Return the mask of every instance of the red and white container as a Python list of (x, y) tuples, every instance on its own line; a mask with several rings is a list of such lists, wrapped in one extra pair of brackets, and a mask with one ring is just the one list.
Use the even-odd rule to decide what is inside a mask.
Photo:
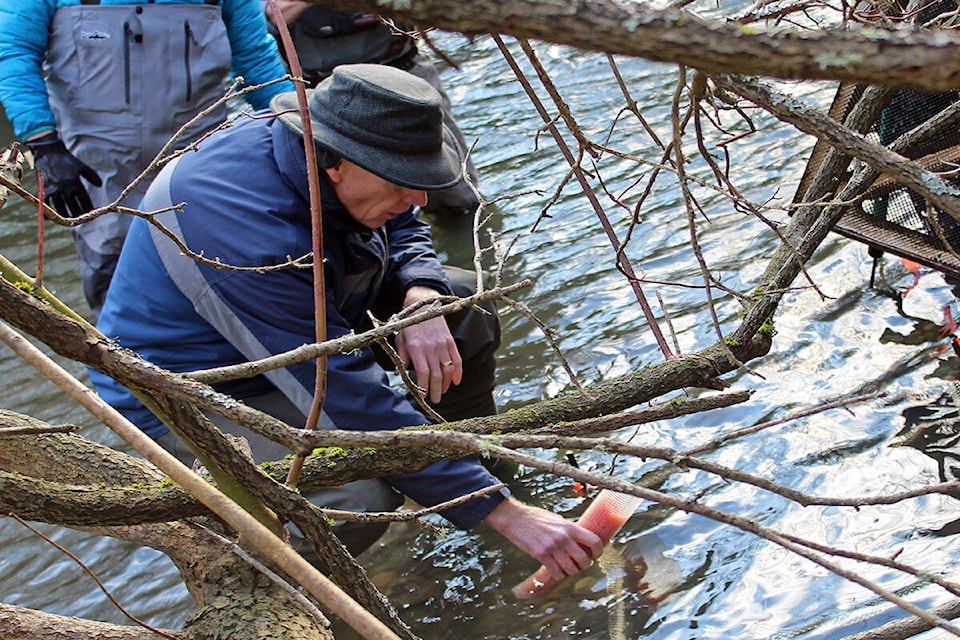
[[(643, 499), (635, 496), (603, 489), (583, 513), (578, 521), (579, 525), (597, 534), (602, 540), (604, 545), (608, 544), (639, 506)], [(556, 578), (542, 565), (539, 569), (512, 590), (515, 596), (520, 599), (532, 599), (545, 596), (565, 578)]]

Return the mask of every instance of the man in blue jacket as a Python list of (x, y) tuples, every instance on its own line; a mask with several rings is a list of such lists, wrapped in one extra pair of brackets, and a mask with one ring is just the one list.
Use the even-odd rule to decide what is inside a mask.
[[(440, 97), (428, 83), (389, 66), (363, 64), (339, 66), (330, 78), (309, 93), (310, 116), (321, 172), (327, 336), (331, 339), (365, 329), (368, 310), (383, 318), (400, 308), (454, 290), (433, 249), (428, 226), (417, 217), (429, 191), (445, 188), (459, 180), (463, 152), (443, 123)], [(315, 340), (313, 271), (295, 268), (262, 271), (226, 269), (192, 260), (167, 236), (141, 218), (134, 220), (98, 325), (102, 332), (161, 367), (181, 372), (237, 364), (290, 350)], [(307, 169), (295, 93), (278, 95), (270, 105), (276, 117), (248, 118), (208, 139), (197, 153), (182, 156), (162, 171), (147, 192), (143, 207), (151, 211), (185, 202), (183, 208), (156, 217), (191, 250), (232, 266), (261, 267), (283, 264), (312, 251)], [(449, 319), (437, 318), (398, 332), (396, 349), (442, 417), (453, 419), (493, 412), (494, 352), (499, 339), (495, 315), (469, 310)], [(443, 515), (462, 529), (486, 522), (559, 576), (583, 570), (602, 550), (599, 537), (556, 514), (518, 502), (505, 491), (444, 510)], [(427, 418), (390, 384), (371, 347), (355, 353), (329, 355), (321, 428), (392, 429), (429, 423)], [(380, 510), (396, 508), (398, 491), (429, 507), (493, 485), (497, 481), (476, 458), (439, 462), (421, 471), (309, 496), (316, 503), (333, 508)], [(220, 388), (294, 425), (304, 424), (315, 385), (315, 364), (310, 361)], [(123, 387), (95, 371), (91, 376), (101, 396), (176, 455), (187, 457), (180, 442)], [(220, 427), (249, 438), (255, 460), (278, 459), (289, 452), (220, 418)], [(368, 526), (337, 531), (348, 547), (357, 554), (383, 533)]]
[[(0, 0), (0, 99), (17, 136), (31, 149), (43, 180), (46, 200), (63, 216), (75, 217), (115, 201), (184, 123), (223, 96), (225, 78), (231, 72), (251, 86), (283, 78), (285, 71), (274, 41), (268, 33), (259, 0), (151, 0), (137, 4), (131, 0)], [(129, 216), (113, 212), (74, 228), (85, 295), (94, 313), (99, 313), (130, 220)], [(222, 105), (195, 124), (175, 144), (182, 149), (227, 117)], [(289, 81), (263, 87), (245, 96), (255, 108), (265, 108), (273, 96), (293, 89)], [(137, 207), (149, 182), (144, 180), (120, 204)]]

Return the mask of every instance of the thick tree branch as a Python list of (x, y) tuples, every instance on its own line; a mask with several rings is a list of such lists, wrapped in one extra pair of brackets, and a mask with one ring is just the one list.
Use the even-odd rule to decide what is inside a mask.
[(587, 2), (568, 2), (564, 0), (486, 0), (479, 2), (451, 2), (445, 0), (338, 0), (338, 6), (388, 15), (403, 23), (430, 26), (471, 35), (496, 33), (569, 45), (577, 48), (639, 57), (654, 61), (680, 64), (712, 75), (731, 73), (789, 79), (828, 79), (889, 86), (908, 86), (940, 91), (960, 87), (960, 33), (933, 29), (925, 32), (865, 27), (856, 31), (839, 29), (805, 30), (742, 25), (728, 20), (706, 20), (688, 12), (676, 10), (653, 10), (643, 3), (602, 0)]
[[(168, 482), (151, 464), (75, 435), (25, 435), (16, 438), (4, 437), (0, 449), (0, 511), (9, 511), (27, 519), (70, 526), (123, 525), (170, 521), (209, 513), (205, 507), (176, 484)], [(318, 450), (308, 460), (303, 484), (308, 491), (348, 481), (412, 471), (457, 454), (446, 447), (425, 447), (420, 443), (413, 449), (399, 446), (394, 450), (372, 454), (364, 443), (350, 449), (353, 443), (344, 441), (330, 444), (336, 448)], [(555, 437), (607, 432), (618, 428), (681, 416), (746, 401), (753, 392), (743, 391), (678, 402), (672, 402), (634, 411), (575, 422), (550, 425), (539, 430)], [(41, 427), (45, 423), (12, 412), (0, 411), (0, 428), (9, 425)], [(287, 474), (288, 460), (262, 465), (276, 481)], [(311, 449), (329, 438), (323, 433), (307, 439)], [(460, 429), (462, 423), (450, 423), (449, 430)], [(371, 432), (370, 443), (383, 439)]]
[[(6, 640), (62, 640), (66, 638), (97, 638), (103, 640), (159, 640), (161, 636), (141, 627), (128, 625), (118, 625), (81, 619), (74, 617), (55, 615), (6, 604), (0, 602), (0, 634)], [(189, 638), (185, 633), (163, 630), (173, 637)]]

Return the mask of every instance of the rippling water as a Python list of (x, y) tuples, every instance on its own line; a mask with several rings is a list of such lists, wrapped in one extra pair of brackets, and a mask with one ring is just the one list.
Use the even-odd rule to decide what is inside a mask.
[[(594, 567), (542, 603), (516, 602), (508, 590), (537, 566), (490, 531), (452, 532), (439, 539), (410, 525), (394, 526), (387, 539), (360, 559), (422, 638), (628, 638), (685, 639), (838, 638), (899, 614), (872, 594), (760, 539), (702, 517), (647, 504), (629, 521), (612, 549), (628, 561), (625, 569)], [(940, 275), (926, 272), (899, 312), (892, 298), (868, 287), (871, 263), (865, 247), (831, 236), (808, 265), (825, 299), (808, 289), (789, 294), (780, 308), (772, 353), (730, 379), (734, 388), (757, 390), (750, 404), (617, 432), (635, 442), (687, 449), (723, 433), (813, 407), (845, 394), (883, 390), (891, 397), (779, 426), (725, 446), (711, 458), (817, 495), (883, 494), (938, 481), (937, 462), (914, 448), (892, 446), (908, 408), (930, 403), (952, 386), (943, 372), (952, 363), (930, 323), (940, 323), (943, 306), (956, 304), (953, 291)], [(535, 114), (491, 40), (439, 35), (438, 41), (461, 65), (442, 74), (482, 176), (482, 189), (488, 197), (514, 196), (497, 202), (492, 226), (504, 243), (515, 242), (506, 269), (508, 279), (532, 278), (536, 285), (517, 296), (554, 330), (568, 360), (584, 382), (603, 380), (663, 359), (631, 291), (613, 265), (611, 248), (576, 184), (566, 188), (534, 232), (530, 231), (568, 168)], [(803, 508), (750, 487), (725, 483), (707, 474), (688, 472), (670, 478), (664, 489), (799, 535), (866, 552), (899, 555), (899, 560), (952, 575), (957, 568), (952, 538), (928, 533), (960, 517), (956, 501), (941, 496), (864, 509)], [(122, 623), (125, 619), (73, 563), (10, 520), (0, 520), (0, 598), (8, 603)], [(115, 597), (135, 614), (158, 626), (177, 626), (190, 609), (190, 600), (168, 560), (152, 551), (77, 532), (42, 527), (99, 573)], [(726, 285), (745, 292), (755, 285), (778, 240), (768, 228), (707, 189), (696, 190), (710, 221), (698, 220), (704, 256)], [(790, 198), (813, 142), (760, 113), (753, 113), (758, 132), (730, 145), (732, 174), (743, 194), (756, 201)], [(643, 208), (627, 254), (651, 281), (697, 282), (700, 268), (688, 247), (687, 219), (675, 182), (663, 176)], [(585, 133), (602, 140), (623, 102), (605, 57), (542, 44), (536, 48)], [(499, 402), (506, 408), (568, 390), (566, 375), (535, 327), (515, 313), (505, 312), (499, 376)], [(0, 355), (5, 387), (2, 406), (55, 422), (78, 422), (92, 438), (115, 444), (117, 439), (5, 353)], [(660, 293), (684, 353), (703, 348), (716, 340), (702, 290), (649, 284), (644, 291), (661, 317)], [(662, 140), (669, 140), (669, 106), (677, 79), (676, 69), (636, 60), (618, 60), (633, 97)], [(69, 232), (52, 228), (47, 235), (47, 282), (69, 303), (84, 311)], [(33, 213), (16, 202), (2, 211), (1, 250), (30, 272), (35, 264)], [(516, 488), (520, 497), (575, 517), (584, 506), (566, 481), (527, 471)], [(927, 607), (947, 599), (942, 593), (886, 569), (857, 567), (862, 575)], [(632, 116), (621, 116), (612, 145), (653, 161), (659, 158), (655, 145)], [(444, 224), (435, 231), (442, 256), (459, 264), (470, 263), (469, 224)], [(600, 164), (609, 192), (636, 199), (637, 166), (605, 159)], [(890, 287), (903, 288), (912, 280), (896, 259), (887, 257), (885, 275)], [(716, 309), (726, 331), (736, 326), (739, 305), (723, 298)], [(652, 464), (619, 459), (617, 474), (636, 481)], [(609, 459), (584, 453), (579, 460), (587, 468), (608, 469)], [(629, 214), (610, 208), (621, 238)], [(822, 103), (830, 98), (829, 87), (818, 87), (806, 97)], [(709, 180), (704, 164), (695, 160), (687, 170)], [(771, 210), (769, 217), (783, 223), (785, 215)]]

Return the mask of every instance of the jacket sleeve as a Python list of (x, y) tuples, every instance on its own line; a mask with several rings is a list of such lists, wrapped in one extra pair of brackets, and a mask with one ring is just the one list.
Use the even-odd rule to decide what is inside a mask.
[[(268, 32), (260, 0), (226, 0), (223, 9), (223, 17), (226, 24), (232, 52), (232, 63), (231, 70), (233, 77), (242, 76), (248, 86), (264, 83), (284, 76), (287, 72), (278, 51), (276, 41)], [(289, 80), (269, 85), (245, 95), (246, 100), (257, 110), (267, 108), (272, 97), (278, 94), (294, 90), (294, 85)]]
[[(389, 385), (385, 372), (376, 361), (371, 348), (368, 347), (356, 353), (331, 355), (328, 359), (327, 394), (323, 412), (331, 418), (335, 428), (355, 430), (389, 429), (428, 424), (427, 418), (412, 406), (404, 396)], [(493, 485), (498, 482), (475, 458), (437, 462), (416, 473), (388, 476), (383, 479), (424, 507), (429, 507)], [(495, 494), (443, 511), (442, 515), (460, 528), (468, 529), (482, 521), (503, 499), (503, 495)], [(346, 333), (344, 325), (336, 316), (332, 317), (328, 306), (328, 338), (337, 337)]]
[(0, 100), (18, 138), (23, 140), (43, 130), (56, 128), (56, 121), (49, 104), (46, 87), (43, 78), (42, 63), (47, 47), (49, 30), (56, 8), (56, 0), (35, 0), (28, 2), (21, 0), (0, 0)]
[(429, 225), (418, 217), (416, 210), (398, 216), (387, 223), (389, 243), (388, 269), (384, 283), (387, 294), (401, 301), (405, 292), (411, 287), (417, 285), (428, 286), (443, 294), (451, 294), (450, 285), (434, 249)]

